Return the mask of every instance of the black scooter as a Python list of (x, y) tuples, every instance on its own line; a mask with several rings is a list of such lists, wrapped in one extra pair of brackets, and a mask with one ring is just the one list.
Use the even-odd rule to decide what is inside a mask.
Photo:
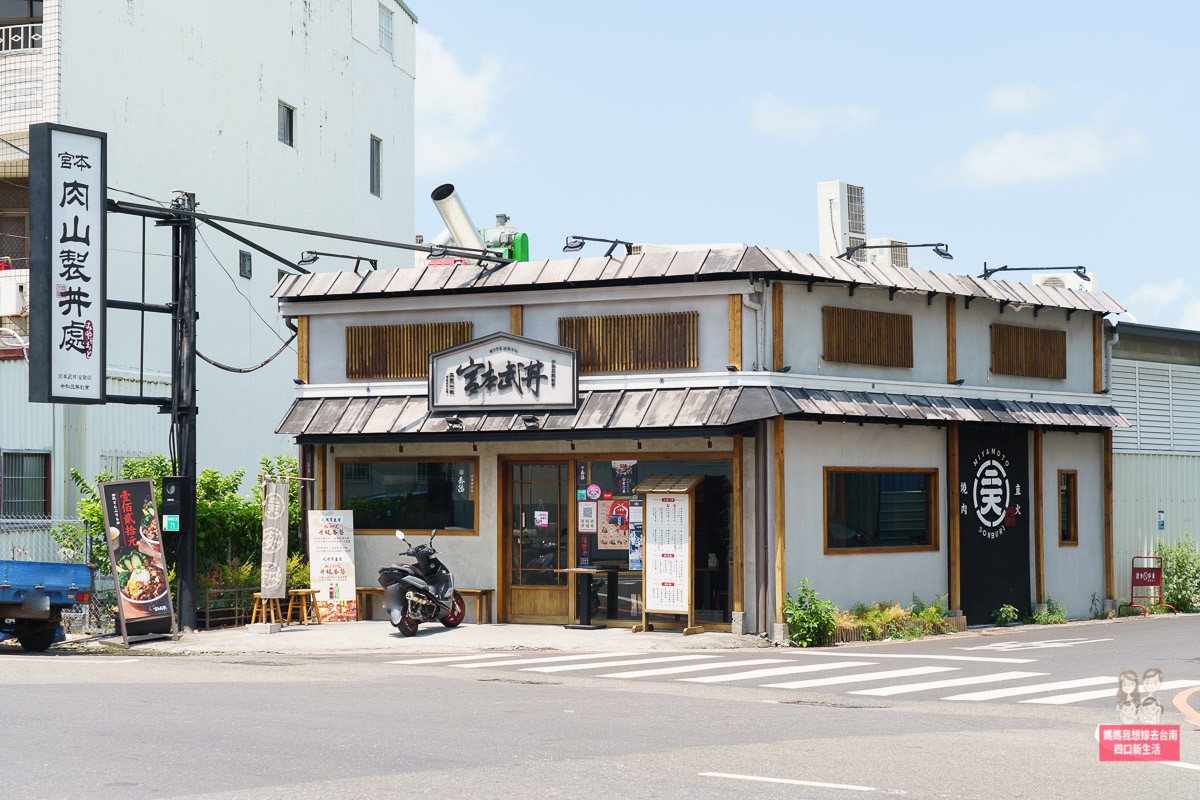
[[(430, 543), (407, 547), (403, 555), (416, 558), (417, 564), (392, 564), (379, 569), (379, 581), (384, 590), (385, 607), (389, 613), (392, 624), (405, 636), (415, 636), (420, 623), (437, 620), (449, 629), (459, 625), (465, 616), (465, 605), (461, 596), (453, 587), (453, 577), (448, 568), (435, 557), (437, 552), (431, 545), (437, 533), (436, 529), (431, 532)], [(396, 530), (395, 536), (407, 545), (403, 531)]]

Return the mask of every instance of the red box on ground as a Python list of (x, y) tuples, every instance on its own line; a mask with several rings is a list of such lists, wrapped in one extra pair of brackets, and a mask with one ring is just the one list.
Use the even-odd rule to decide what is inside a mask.
[(1099, 761), (1178, 761), (1180, 757), (1179, 737), (1180, 725), (1099, 725)]

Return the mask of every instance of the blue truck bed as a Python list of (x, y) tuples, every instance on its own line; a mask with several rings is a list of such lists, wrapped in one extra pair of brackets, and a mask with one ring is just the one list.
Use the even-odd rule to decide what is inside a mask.
[(50, 605), (69, 606), (76, 602), (76, 594), (81, 591), (90, 592), (92, 585), (92, 568), (84, 564), (0, 560), (0, 617), (4, 616), (4, 604), (21, 604), (27, 593), (39, 591), (47, 595)]

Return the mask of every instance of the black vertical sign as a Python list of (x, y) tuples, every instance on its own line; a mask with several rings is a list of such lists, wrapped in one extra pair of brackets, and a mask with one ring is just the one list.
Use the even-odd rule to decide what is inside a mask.
[(1031, 598), (1028, 463), (1028, 430), (1022, 427), (998, 425), (961, 425), (959, 433), (959, 454), (957, 498), (960, 536), (962, 607), (970, 625), (991, 622), (993, 612), (1005, 604), (1014, 605), (1023, 616), (1029, 611)]

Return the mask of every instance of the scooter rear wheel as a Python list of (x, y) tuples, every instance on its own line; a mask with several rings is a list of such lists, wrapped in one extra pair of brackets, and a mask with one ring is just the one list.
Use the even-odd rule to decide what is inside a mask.
[(461, 623), (465, 615), (465, 604), (461, 595), (455, 590), (452, 596), (451, 610), (441, 621), (444, 626), (448, 628), (453, 628)]
[(396, 626), (403, 636), (410, 637), (417, 633), (419, 622), (411, 618), (409, 614), (409, 604), (406, 602), (402, 605), (400, 622)]

